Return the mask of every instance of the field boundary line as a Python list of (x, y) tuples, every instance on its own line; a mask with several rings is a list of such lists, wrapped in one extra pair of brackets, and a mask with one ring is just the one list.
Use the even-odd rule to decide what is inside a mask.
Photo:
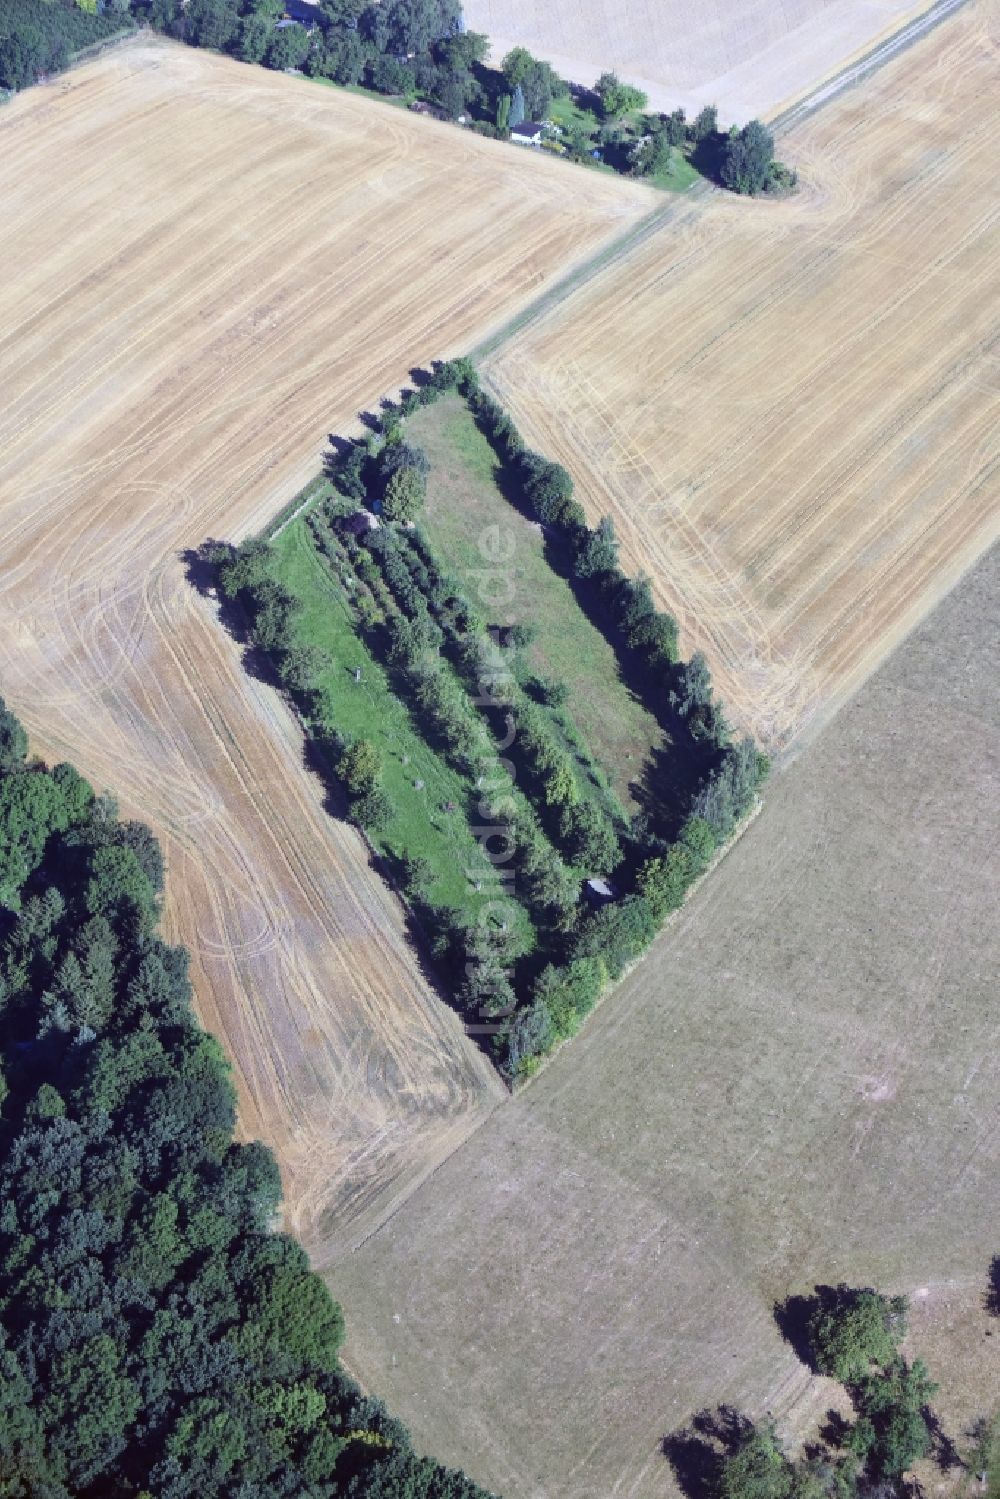
[[(637, 224), (556, 283), (500, 329), (472, 349), (469, 356), (478, 367), (509, 340), (537, 322), (598, 275), (644, 243), (661, 227), (693, 204), (723, 189), (705, 177), (690, 187), (683, 196), (658, 207)], [(922, 11), (859, 58), (810, 88), (806, 94), (766, 123), (775, 136), (782, 136), (840, 95), (895, 58), (967, 4), (969, 0), (936, 0), (935, 4)]]
[(609, 983), (583, 1018), (578, 1030), (558, 1041), (552, 1049), (541, 1056), (538, 1067), (526, 1076), (512, 1079), (510, 1087), (511, 1096), (515, 1099), (531, 1088), (559, 1054), (585, 1032), (591, 1017), (603, 1008), (630, 975), (650, 960), (654, 947), (688, 909), (699, 891), (713, 873), (742, 839), (764, 809), (764, 798), (758, 794), (751, 810), (738, 824), (727, 840), (715, 850), (710, 861), (686, 890), (681, 905), (672, 910), (662, 921), (650, 946), (627, 964), (618, 978)]
[(967, 4), (969, 0), (938, 0), (912, 17), (898, 29), (878, 42), (865, 53), (813, 87), (799, 99), (786, 106), (765, 122), (775, 136), (782, 136), (844, 92), (859, 83), (904, 52)]
[(655, 234), (662, 224), (683, 213), (691, 204), (719, 190), (714, 184), (703, 178), (689, 187), (681, 198), (671, 200), (657, 207), (617, 238), (597, 251), (591, 258), (573, 269), (495, 332), (473, 347), (468, 356), (477, 367), (509, 340), (553, 310), (597, 275), (627, 255)]
[(256, 533), (257, 538), (269, 544), (278, 538), (288, 526), (323, 497), (324, 487), (329, 483), (322, 469), (283, 506), (271, 518), (260, 531)]

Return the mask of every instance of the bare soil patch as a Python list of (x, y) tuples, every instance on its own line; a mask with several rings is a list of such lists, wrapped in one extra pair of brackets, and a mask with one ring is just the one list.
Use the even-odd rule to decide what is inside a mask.
[(628, 182), (586, 175), (370, 101), (157, 40), (140, 39), (17, 99), (0, 114), (1, 255), (7, 273), (0, 288), (0, 529), (0, 684), (44, 756), (68, 759), (158, 830), (167, 851), (170, 930), (191, 949), (204, 1022), (222, 1038), (236, 1066), (243, 1130), (276, 1146), (285, 1178), (288, 1220), (323, 1260), (334, 1223), (345, 1240), (362, 1232), (492, 1108), (501, 1090), (491, 1069), (429, 986), (407, 941), (398, 905), (371, 869), (361, 839), (329, 819), (301, 758), (301, 739), (272, 689), (246, 677), (236, 649), (185, 576), (180, 554), (209, 536), (234, 538), (260, 524), (317, 470), (325, 439), (419, 362), (464, 350), (588, 252), (648, 211), (656, 199)]
[(757, 1417), (770, 1410), (789, 1440), (813, 1435), (834, 1393), (830, 1382), (813, 1379), (775, 1329), (773, 1302), (843, 1279), (914, 1297), (910, 1351), (923, 1353), (942, 1379), (941, 1413), (952, 1436), (995, 1400), (993, 1341), (980, 1305), (997, 1239), (995, 1185), (1000, 1159), (994, 975), (1000, 962), (996, 820), (1000, 810), (999, 550), (993, 550), (770, 789), (763, 811), (638, 967), (532, 1085), (490, 1118), (374, 1238), (335, 1267), (348, 1318), (348, 1360), (410, 1420), (419, 1438), (513, 1499), (638, 1499), (675, 1492), (660, 1440), (702, 1406), (730, 1400)]
[(999, 81), (996, 7), (984, 4), (968, 8), (783, 139), (782, 154), (801, 172), (801, 191), (785, 203), (744, 202), (721, 195), (660, 226), (638, 249), (521, 331), (487, 361), (487, 376), (530, 442), (569, 467), (590, 515), (613, 513), (629, 570), (647, 569), (682, 626), (682, 652), (703, 648), (732, 717), (776, 751), (824, 719), (1000, 533), (996, 359), (1000, 322), (1000, 226), (994, 186), (993, 106)]

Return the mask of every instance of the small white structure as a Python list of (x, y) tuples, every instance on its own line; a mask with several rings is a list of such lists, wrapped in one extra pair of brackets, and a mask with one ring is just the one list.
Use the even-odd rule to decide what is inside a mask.
[(587, 898), (593, 905), (600, 906), (614, 901), (617, 897), (617, 890), (611, 882), (601, 877), (591, 877), (584, 882), (584, 890)]
[(511, 141), (521, 144), (537, 147), (541, 145), (544, 133), (544, 126), (539, 122), (525, 121), (511, 129)]

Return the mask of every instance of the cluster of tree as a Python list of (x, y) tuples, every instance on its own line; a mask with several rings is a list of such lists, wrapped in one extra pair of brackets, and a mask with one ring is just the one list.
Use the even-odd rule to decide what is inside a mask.
[(389, 431), (384, 444), (374, 461), (378, 484), (381, 491), (381, 509), (387, 520), (409, 523), (417, 517), (424, 503), (426, 492), (426, 477), (429, 466), (425, 453), (403, 441), (400, 430), (395, 428)]
[(65, 68), (74, 54), (121, 32), (130, 25), (129, 0), (109, 0), (100, 14), (83, 10), (72, 0), (0, 0), (0, 88), (14, 91), (33, 85), (41, 76), (58, 72)]
[[(673, 715), (676, 735), (684, 730), (703, 767), (688, 819), (671, 845), (645, 833), (634, 839), (628, 863), (635, 871), (635, 889), (623, 899), (596, 911), (579, 913), (571, 924), (562, 923), (564, 962), (549, 975), (571, 969), (570, 999), (562, 989), (553, 1001), (548, 991), (533, 989), (529, 1000), (511, 1020), (506, 1038), (508, 1070), (525, 1072), (586, 1013), (603, 986), (645, 950), (663, 919), (681, 904), (688, 889), (751, 808), (769, 767), (751, 739), (733, 742), (721, 705), (714, 699), (708, 664), (699, 652), (684, 664), (677, 661), (677, 625), (672, 616), (655, 608), (648, 578), (630, 578), (619, 567), (617, 542), (610, 517), (589, 528), (565, 468), (526, 448), (509, 413), (481, 389), (473, 368), (457, 364), (448, 374), (519, 487), (525, 508), (564, 543), (571, 575), (590, 592), (647, 686), (654, 706)], [(575, 797), (552, 744), (533, 741), (531, 712), (519, 719), (519, 735), (509, 753), (517, 754), (524, 722), (528, 779), (534, 776), (543, 801), (556, 810), (555, 838), (570, 863), (596, 874), (617, 870), (623, 854), (615, 830), (591, 803)]]
[[(450, 658), (471, 697), (486, 710), (495, 709), (501, 721), (493, 726), (497, 738), (504, 738), (512, 711), (518, 728), (508, 749), (523, 785), (548, 825), (550, 835), (573, 863), (592, 872), (608, 872), (621, 856), (612, 821), (595, 806), (582, 798), (572, 760), (505, 664), (496, 662), (496, 649), (473, 612), (452, 581), (444, 576), (425, 537), (417, 530), (408, 535), (392, 527), (369, 533), (364, 548), (375, 556), (392, 600), (402, 613), (389, 626), (389, 659), (406, 669), (416, 702), (461, 768), (468, 768), (482, 751), (482, 739), (473, 734), (448, 674), (441, 671), (439, 653), (443, 640), (450, 646)], [(426, 457), (403, 440), (396, 406), (383, 417), (383, 426), (392, 436), (372, 459), (359, 461), (356, 450), (341, 461), (351, 487), (371, 494), (373, 485), (385, 486), (385, 459), (389, 457), (392, 476), (399, 472), (397, 455), (410, 454), (405, 471), (426, 473)], [(561, 492), (572, 483), (565, 471), (534, 454), (535, 501), (544, 508), (543, 494)], [(469, 378), (469, 365), (458, 362), (436, 368), (428, 387), (436, 394)], [(540, 695), (545, 701), (559, 696), (557, 688), (548, 683)], [(347, 544), (353, 559), (361, 565), (356, 544)], [(411, 410), (405, 395), (401, 407)]]
[[(818, 1287), (816, 1295), (805, 1302), (802, 1355), (815, 1371), (840, 1381), (849, 1393), (855, 1416), (853, 1423), (838, 1417), (824, 1432), (824, 1440), (794, 1460), (785, 1453), (770, 1422), (755, 1424), (726, 1407), (714, 1418), (703, 1417), (695, 1424), (703, 1440), (681, 1433), (667, 1442), (683, 1485), (692, 1447), (701, 1449), (699, 1492), (721, 1499), (902, 1499), (915, 1491), (904, 1475), (932, 1450), (936, 1422), (928, 1404), (937, 1390), (920, 1358), (909, 1364), (898, 1351), (906, 1326), (907, 1299), (844, 1286)], [(993, 1428), (982, 1426), (974, 1459), (988, 1467)]]
[[(524, 883), (520, 892), (541, 928), (564, 928), (580, 889), (551, 845), (556, 844), (570, 864), (591, 873), (611, 871), (622, 856), (612, 817), (581, 793), (573, 763), (539, 710), (530, 701), (472, 609), (440, 569), (425, 536), (384, 528), (369, 534), (362, 548), (347, 540), (346, 550), (376, 557), (393, 606), (400, 612), (390, 616), (381, 639), (376, 628), (369, 638), (374, 649), (405, 674), (412, 709), (459, 769), (472, 774), (487, 767), (490, 782), (486, 811), (497, 826), (501, 820), (515, 851), (515, 866)], [(517, 811), (499, 819), (495, 808), (516, 803)], [(499, 771), (500, 759), (494, 743), (503, 743), (505, 763)], [(510, 769), (516, 771), (517, 797)]]
[(643, 133), (628, 149), (628, 163), (633, 175), (645, 177), (671, 173), (675, 168), (677, 150), (686, 145), (696, 150), (719, 136), (716, 106), (705, 106), (692, 121), (688, 122), (684, 109), (680, 108), (669, 114), (647, 115), (643, 122)]
[(529, 1075), (552, 1046), (575, 1033), (606, 987), (647, 950), (668, 914), (680, 907), (691, 884), (707, 867), (717, 847), (716, 835), (705, 821), (694, 816), (683, 827), (679, 839), (640, 864), (633, 892), (577, 919), (567, 936), (565, 960), (560, 964), (547, 966), (533, 985), (529, 1001), (511, 1019), (506, 1032), (507, 1066), (513, 1075)]
[(414, 1454), (406, 1430), (345, 1376), (337, 1360), (344, 1324), (338, 1307), (294, 1240), (271, 1229), (281, 1200), (278, 1171), (266, 1148), (234, 1144), (235, 1094), (222, 1049), (194, 1020), (186, 951), (166, 944), (157, 931), (164, 868), (156, 842), (142, 824), (127, 822), (70, 767), (28, 763), (23, 729), (0, 701), (0, 844), (5, 862), (0, 914), (0, 1480), (9, 1495), (154, 1494), (164, 1499), (287, 1494), (392, 1499), (485, 1499), (471, 1481)]
[[(472, 1020), (500, 1019), (495, 1045), (499, 1064), (511, 1076), (528, 1074), (545, 1052), (575, 1029), (605, 987), (648, 947), (658, 929), (752, 805), (768, 764), (749, 740), (733, 744), (703, 656), (678, 663), (676, 622), (655, 607), (648, 578), (629, 578), (619, 567), (617, 542), (610, 519), (589, 528), (567, 470), (526, 448), (509, 414), (482, 391), (469, 361), (439, 363), (396, 403), (386, 401), (372, 437), (337, 452), (328, 469), (341, 496), (317, 508), (307, 521), (320, 554), (344, 586), (369, 649), (398, 678), (416, 726), (467, 777), (479, 812), (506, 845), (517, 879), (516, 898), (529, 914), (537, 939), (530, 964), (502, 923), (478, 923), (465, 913), (429, 902), (427, 870), (394, 853), (402, 884), (462, 1007)], [(519, 490), (522, 505), (562, 548), (567, 572), (591, 604), (658, 712), (670, 719), (674, 746), (687, 742), (702, 773), (691, 783), (689, 815), (669, 842), (640, 815), (628, 826), (580, 784), (565, 713), (557, 735), (545, 708), (560, 698), (559, 685), (523, 680), (510, 658), (531, 640), (529, 627), (493, 633), (439, 563), (424, 533), (409, 520), (415, 511), (386, 503), (399, 474), (411, 474), (423, 498), (427, 460), (403, 435), (407, 416), (448, 390), (459, 390)], [(391, 812), (379, 780), (378, 756), (373, 744), (343, 742), (312, 689), (321, 665), (294, 637), (295, 600), (268, 574), (266, 546), (252, 541), (217, 557), (221, 592), (246, 610), (254, 643), (264, 650), (333, 763), (355, 820), (377, 832)], [(621, 895), (596, 910), (581, 900), (581, 875), (614, 874)], [(358, 501), (380, 510), (387, 524), (357, 534), (343, 523)]]
[(603, 118), (609, 120), (617, 119), (626, 114), (645, 109), (647, 102), (647, 95), (637, 88), (622, 82), (612, 70), (601, 74), (595, 85), (594, 91), (598, 97)]
[(570, 93), (569, 84), (559, 76), (548, 62), (535, 58), (523, 45), (511, 50), (503, 59), (500, 71), (502, 82), (495, 107), (497, 128), (501, 134), (506, 134), (526, 119), (541, 121), (549, 116), (554, 99), (565, 97)]
[(527, 510), (561, 539), (569, 557), (571, 574), (592, 588), (638, 664), (651, 681), (663, 681), (665, 670), (677, 661), (677, 623), (669, 613), (655, 609), (648, 578), (631, 578), (619, 567), (617, 541), (612, 520), (606, 516), (595, 529), (588, 526), (582, 506), (573, 497), (573, 482), (565, 468), (526, 448), (514, 422), (501, 405), (481, 389), (474, 375), (464, 374), (461, 388), (477, 421), (521, 489)]
[(439, 100), (442, 108), (456, 117), (479, 92), (473, 71), (487, 53), (487, 38), (464, 31), (460, 0), (319, 0), (306, 15), (306, 24), (285, 20), (282, 0), (144, 0), (130, 0), (134, 12), (168, 34), (194, 45), (229, 51), (242, 60), (276, 69), (301, 68), (311, 76), (328, 78), (342, 85), (363, 84), (385, 94), (420, 92)]
[(294, 624), (301, 607), (299, 600), (272, 577), (269, 565), (268, 545), (260, 538), (252, 538), (238, 547), (221, 547), (209, 558), (216, 568), (219, 587), (225, 600), (239, 605), (246, 613), (252, 642), (272, 659), (283, 679), (285, 672), (285, 662), (295, 651)]
[(753, 195), (788, 192), (796, 185), (796, 173), (774, 159), (774, 139), (770, 131), (758, 120), (752, 120), (740, 129), (733, 127), (726, 138), (721, 163), (721, 179), (724, 186), (738, 194)]
[[(483, 133), (504, 137), (525, 119), (546, 120), (556, 99), (570, 94), (571, 86), (547, 63), (520, 46), (509, 52), (498, 69), (487, 67), (488, 37), (465, 30), (460, 0), (320, 0), (299, 7), (302, 21), (286, 18), (284, 0), (100, 0), (82, 7), (76, 0), (0, 0), (0, 88), (19, 89), (66, 66), (71, 55), (128, 27), (133, 17), (191, 45), (226, 51), (243, 60), (278, 70), (295, 69), (348, 86), (362, 84), (384, 94), (422, 96), (451, 119), (466, 119)], [(714, 108), (705, 109), (688, 125), (683, 110), (642, 116), (641, 135), (621, 120), (645, 108), (646, 96), (608, 71), (600, 76), (590, 96), (592, 129), (577, 121), (562, 137), (559, 148), (573, 160), (588, 161), (596, 153), (617, 169), (653, 178), (673, 170), (680, 145), (707, 146), (701, 158), (728, 188), (741, 193), (783, 192), (795, 185), (795, 174), (773, 159), (773, 137), (758, 120), (720, 136)], [(397, 482), (403, 508), (411, 503), (412, 475)]]
[(635, 135), (606, 123), (600, 138), (608, 162), (624, 161), (632, 175), (644, 177), (671, 175), (676, 169), (679, 151), (684, 148), (701, 173), (735, 192), (748, 195), (778, 194), (790, 191), (796, 184), (796, 174), (774, 158), (774, 137), (759, 120), (751, 120), (743, 128), (734, 127), (728, 132), (719, 131), (716, 107), (706, 105), (692, 121), (688, 121), (684, 110), (643, 116), (641, 135)]
[(387, 825), (393, 814), (392, 802), (382, 782), (383, 763), (377, 748), (368, 739), (357, 739), (343, 749), (336, 766), (338, 778), (347, 793), (350, 815), (359, 825), (371, 831), (379, 831)]
[[(487, 36), (465, 30), (460, 0), (316, 0), (306, 25), (283, 18), (284, 0), (107, 0), (118, 16), (84, 17), (70, 0), (17, 0), (17, 8), (41, 14), (56, 10), (113, 32), (129, 12), (175, 37), (195, 45), (228, 51), (245, 61), (280, 70), (295, 69), (348, 86), (362, 84), (384, 94), (421, 96), (453, 119), (467, 119), (483, 133), (505, 137), (525, 119), (546, 120), (555, 99), (567, 96), (572, 88), (545, 62), (519, 46), (506, 55), (499, 70), (484, 65), (490, 47)], [(598, 145), (603, 160), (620, 170), (654, 178), (675, 169), (678, 148), (689, 145), (706, 170), (735, 192), (752, 194), (787, 191), (795, 184), (795, 174), (774, 160), (772, 135), (756, 120), (726, 136), (718, 133), (715, 107), (707, 107), (689, 125), (683, 110), (642, 116), (641, 133), (622, 119), (645, 108), (646, 96), (608, 71), (600, 76), (591, 92), (593, 129), (577, 121), (560, 140), (560, 148), (574, 160), (589, 161)], [(35, 57), (16, 37), (0, 42), (0, 84), (9, 75), (15, 87), (63, 61), (42, 60), (44, 46)], [(395, 486), (407, 492), (415, 481), (408, 475)], [(16, 0), (0, 0), (0, 6), (13, 7)]]

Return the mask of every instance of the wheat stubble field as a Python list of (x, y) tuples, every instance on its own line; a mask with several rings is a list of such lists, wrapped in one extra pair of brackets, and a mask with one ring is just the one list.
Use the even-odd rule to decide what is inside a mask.
[(909, 16), (926, 8), (930, 0), (773, 0), (629, 0), (620, 5), (600, 0), (467, 0), (464, 8), (471, 28), (487, 32), (498, 60), (514, 45), (525, 45), (574, 82), (590, 86), (603, 71), (612, 69), (647, 92), (654, 107), (668, 111), (682, 105), (693, 115), (705, 104), (717, 104), (724, 124), (768, 114), (905, 23)]
[(781, 154), (801, 171), (802, 190), (784, 204), (748, 203), (718, 196), (707, 208), (699, 203), (501, 347), (486, 367), (491, 383), (519, 420), (529, 441), (567, 464), (590, 514), (613, 513), (628, 567), (650, 571), (660, 597), (681, 619), (684, 650), (704, 649), (732, 716), (776, 750), (823, 720), (1000, 532), (1000, 473), (997, 462), (1000, 211), (995, 186), (998, 9), (993, 3), (970, 6), (863, 84), (841, 96), (780, 142)]
[(301, 763), (301, 740), (273, 691), (246, 675), (237, 649), (186, 577), (180, 553), (209, 536), (233, 538), (259, 524), (316, 471), (327, 431), (338, 430), (417, 362), (461, 350), (520, 306), (556, 273), (647, 212), (654, 200), (628, 183), (583, 175), (368, 101), (162, 42), (142, 39), (16, 100), (0, 114), (0, 259), (0, 540), (0, 684), (44, 756), (68, 759), (162, 835), (168, 864), (169, 929), (191, 949), (202, 1016), (235, 1061), (244, 1131), (274, 1144), (283, 1169), (289, 1221), (324, 1263), (333, 1226), (349, 1241), (450, 1149), (501, 1096), (492, 1071), (422, 976), (397, 908), (354, 833), (324, 812), (318, 785)]

